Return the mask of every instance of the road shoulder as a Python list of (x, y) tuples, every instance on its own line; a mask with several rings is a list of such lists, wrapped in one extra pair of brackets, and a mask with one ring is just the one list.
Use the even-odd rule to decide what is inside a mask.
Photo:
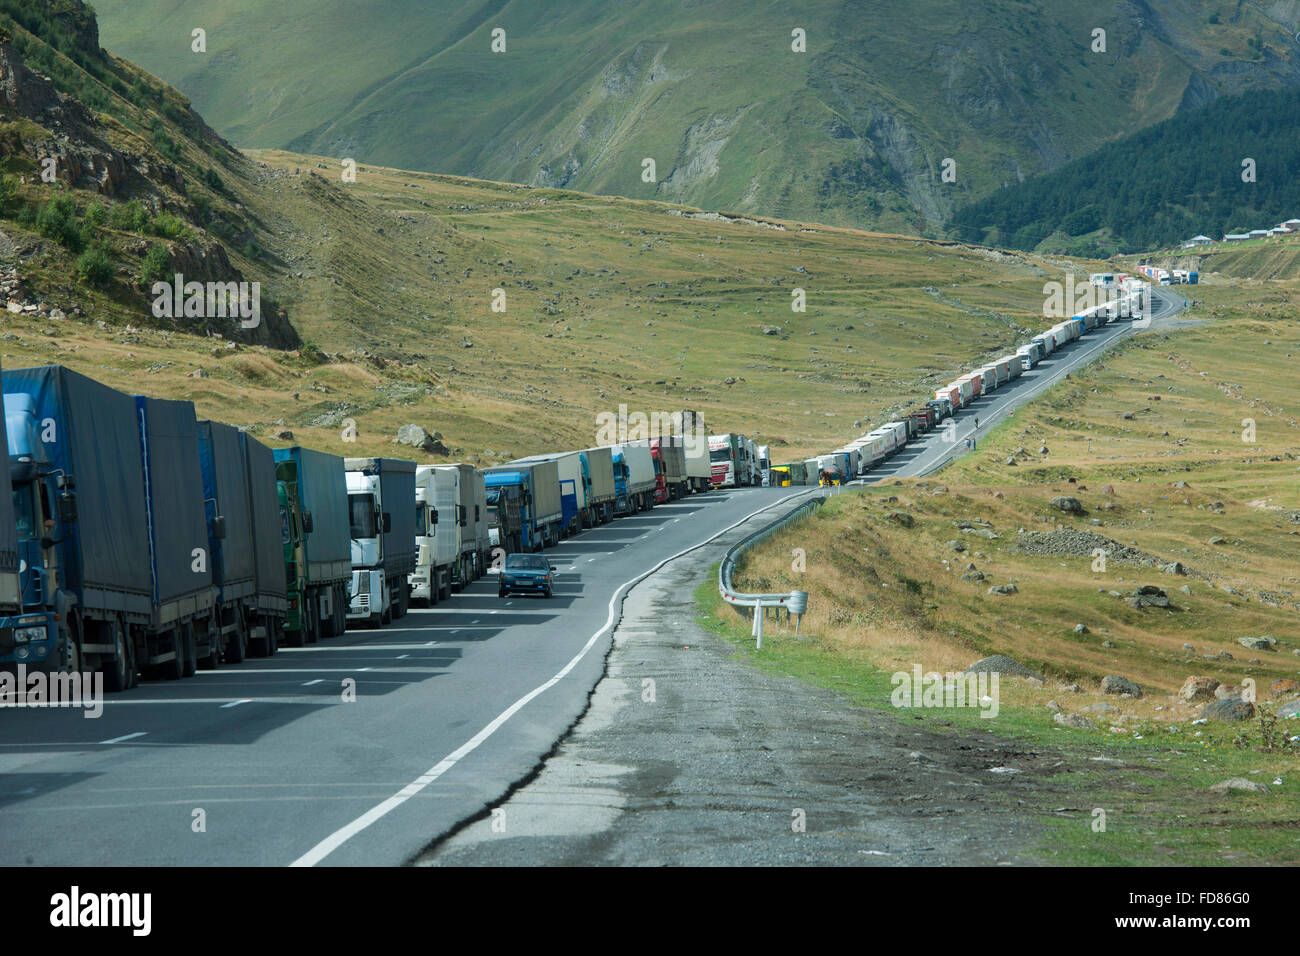
[[(1052, 758), (985, 734), (961, 735), (920, 729), (903, 716), (857, 708), (836, 693), (746, 665), (730, 645), (699, 627), (691, 591), (726, 547), (755, 529), (752, 523), (668, 564), (629, 592), (602, 679), (593, 692), (589, 709), (531, 781), (481, 817), (421, 854), (416, 865), (953, 865), (1031, 864), (1039, 827), (1019, 804), (1052, 773)], [(1015, 775), (989, 772), (1012, 761), (1021, 771)]]

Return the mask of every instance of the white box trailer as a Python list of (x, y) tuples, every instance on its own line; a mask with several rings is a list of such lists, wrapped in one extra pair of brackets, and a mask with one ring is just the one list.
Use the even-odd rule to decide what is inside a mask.
[(839, 454), (846, 454), (848, 457), (848, 472), (847, 477), (851, 478), (860, 474), (860, 450), (852, 444), (851, 444), (836, 450)]
[(453, 569), (461, 554), (462, 530), (457, 519), (459, 499), (458, 483), (459, 475), (455, 470), (441, 470), (433, 466), (417, 466), (415, 481), (416, 511), (416, 567), (409, 577), (412, 602), (424, 606), (431, 606), (450, 597)]
[(435, 487), (440, 491), (435, 505), (439, 511), (439, 523), (450, 522), (457, 537), (457, 556), (453, 564), (451, 575), (451, 588), (458, 591), (485, 573), (491, 557), (490, 533), (483, 473), (469, 463), (430, 466), (450, 483), (450, 492), (443, 493), (443, 484)]
[(997, 388), (999, 383), (999, 376), (996, 366), (991, 365), (987, 365), (978, 370), (983, 378), (982, 385), (983, 393), (987, 393)]
[(566, 537), (579, 532), (587, 525), (586, 519), (589, 505), (590, 481), (583, 466), (583, 454), (580, 450), (531, 456), (515, 460), (519, 463), (533, 463), (552, 462), (556, 465), (561, 504), (561, 536)]
[(711, 467), (707, 437), (701, 438), (693, 434), (686, 437), (673, 437), (673, 442), (682, 444), (686, 466), (687, 483), (692, 491), (698, 493), (708, 491), (711, 487)]
[(607, 523), (613, 516), (613, 510), (616, 493), (612, 454), (612, 449), (608, 446), (585, 449), (582, 453), (587, 459), (588, 473), (591, 481), (588, 506), (589, 510), (588, 521), (590, 525)]

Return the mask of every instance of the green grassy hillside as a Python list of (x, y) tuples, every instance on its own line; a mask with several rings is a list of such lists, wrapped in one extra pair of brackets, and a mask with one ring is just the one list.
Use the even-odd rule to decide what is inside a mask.
[[(1091, 151), (1098, 144), (1223, 94), (1300, 82), (1292, 37), (1300, 12), (1221, 3), (1189, 4), (1176, 0), (1081, 5), (1063, 0), (972, 4), (949, 0), (886, 0), (868, 5), (828, 0), (797, 5), (732, 0), (686, 3), (567, 0), (563, 4), (491, 0), (462, 3), (422, 0), (306, 0), (288, 5), (239, 0), (99, 0), (104, 44), (180, 87), (221, 132), (242, 146), (287, 148), (391, 166), (688, 203), (699, 207), (914, 232), (937, 229), (960, 204)], [(190, 36), (196, 27), (206, 30), (207, 53), (192, 52)], [(791, 32), (806, 30), (807, 53), (791, 52)], [(506, 52), (491, 53), (491, 31), (506, 30)], [(944, 158), (956, 160), (956, 183), (940, 181)], [(1106, 53), (1092, 52), (1093, 29), (1106, 30)], [(641, 181), (644, 158), (655, 159), (657, 182)]]

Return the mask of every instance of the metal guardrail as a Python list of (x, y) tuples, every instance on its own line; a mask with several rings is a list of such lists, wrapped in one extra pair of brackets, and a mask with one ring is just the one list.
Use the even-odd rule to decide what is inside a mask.
[(763, 617), (767, 608), (785, 609), (788, 615), (797, 615), (796, 632), (807, 607), (808, 595), (806, 591), (797, 590), (787, 593), (752, 594), (735, 591), (732, 586), (732, 577), (739, 559), (744, 552), (764, 541), (783, 528), (812, 514), (826, 499), (828, 489), (823, 489), (821, 494), (809, 498), (796, 508), (769, 523), (765, 527), (734, 545), (727, 551), (719, 567), (719, 592), (724, 601), (736, 608), (753, 608), (753, 625), (751, 633), (757, 640), (757, 650), (762, 648)]

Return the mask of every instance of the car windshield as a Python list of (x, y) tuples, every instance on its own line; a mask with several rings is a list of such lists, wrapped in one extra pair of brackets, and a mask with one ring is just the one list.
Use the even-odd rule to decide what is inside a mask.
[(549, 566), (547, 559), (542, 555), (522, 554), (511, 554), (507, 556), (505, 567), (509, 570), (548, 570)]

